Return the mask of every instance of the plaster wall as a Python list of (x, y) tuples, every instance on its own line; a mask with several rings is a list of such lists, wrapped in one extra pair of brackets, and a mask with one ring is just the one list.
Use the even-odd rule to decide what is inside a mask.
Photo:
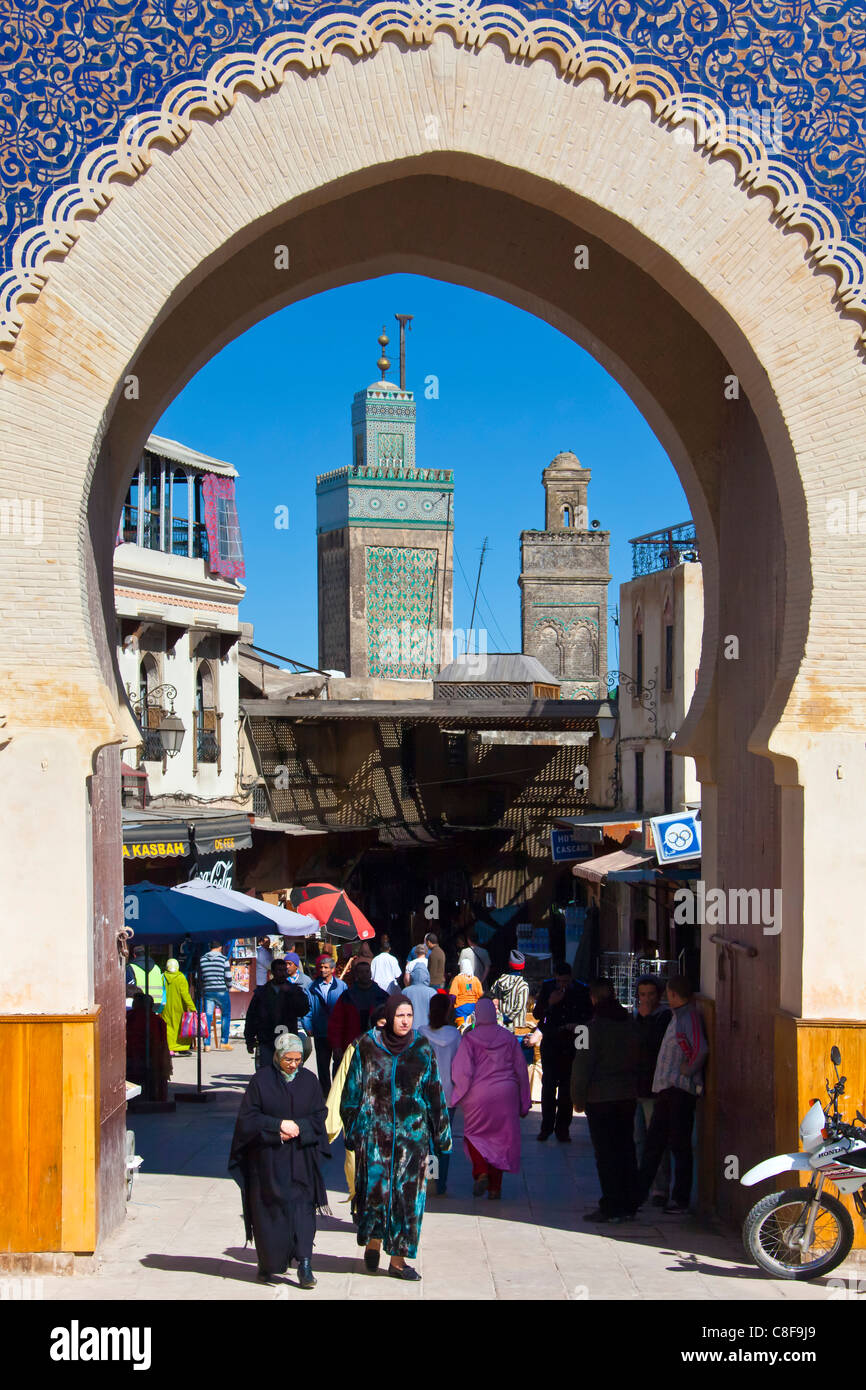
[[(218, 638), (208, 633), (239, 633), (238, 608), (245, 586), (208, 574), (203, 559), (179, 556), (127, 543), (116, 548), (114, 566), (117, 617), (152, 617), (156, 626), (117, 646), (117, 663), (123, 689), (138, 700), (141, 659), (149, 655), (158, 668), (152, 684), (168, 683), (177, 689), (175, 708), (187, 731), (178, 754), (164, 762), (147, 760), (149, 798), (194, 796), (208, 801), (235, 797), (237, 791), (239, 710), (238, 643), (221, 658)], [(197, 670), (204, 659), (213, 680), (213, 698), (219, 714), (220, 764), (200, 761), (194, 769), (194, 720)], [(161, 623), (186, 629), (168, 649)], [(136, 751), (140, 744), (137, 730), (131, 728), (126, 746)], [(136, 764), (136, 752), (130, 751), (129, 760)]]
[[(676, 566), (636, 577), (620, 587), (620, 662), (625, 674), (637, 681), (636, 652), (636, 624), (639, 618), (643, 641), (643, 695), (631, 694), (623, 681), (619, 695), (621, 726), (624, 806), (635, 807), (634, 750), (644, 753), (644, 811), (650, 815), (664, 812), (664, 752), (677, 750), (674, 737), (684, 722), (697, 682), (704, 614), (701, 564), (686, 561)], [(694, 758), (674, 755), (672, 811), (682, 809), (686, 802), (701, 800)], [(665, 689), (665, 627), (669, 621), (673, 626), (673, 664), (671, 688)]]

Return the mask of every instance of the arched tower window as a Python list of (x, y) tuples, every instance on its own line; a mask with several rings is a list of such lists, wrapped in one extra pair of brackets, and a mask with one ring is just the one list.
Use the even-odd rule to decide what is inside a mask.
[(219, 718), (216, 706), (216, 694), (214, 674), (210, 662), (203, 660), (199, 662), (196, 674), (194, 719), (195, 735), (194, 745), (195, 749), (194, 770), (202, 763), (216, 763), (220, 769)]

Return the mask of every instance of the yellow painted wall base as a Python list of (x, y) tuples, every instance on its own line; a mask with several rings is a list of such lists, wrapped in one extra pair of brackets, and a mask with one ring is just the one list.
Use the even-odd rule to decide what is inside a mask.
[(98, 1103), (98, 1010), (78, 1015), (37, 1015), (0, 1017), (0, 1135), (0, 1191), (10, 1196), (0, 1205), (0, 1252), (91, 1252), (95, 1249), (97, 1225)]
[[(856, 1109), (866, 1114), (866, 1021), (806, 1020), (779, 1013), (776, 1018), (775, 1040), (776, 1066), (775, 1077), (777, 1151), (782, 1152), (799, 1148), (798, 1124), (814, 1099), (827, 1100), (825, 1079), (836, 1080), (829, 1056), (833, 1044), (839, 1047), (842, 1058), (841, 1073), (848, 1078), (846, 1094), (840, 1102), (840, 1112), (845, 1120), (853, 1122)], [(866, 1249), (866, 1232), (850, 1198), (841, 1198), (853, 1218), (855, 1233), (855, 1249)], [(788, 1175), (778, 1183), (780, 1188), (792, 1185), (793, 1175)], [(833, 1195), (840, 1196), (834, 1187), (829, 1188)]]

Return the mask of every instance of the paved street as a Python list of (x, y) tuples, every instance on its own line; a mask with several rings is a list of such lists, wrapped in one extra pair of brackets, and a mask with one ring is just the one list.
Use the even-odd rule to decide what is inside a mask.
[[(99, 1274), (44, 1278), (44, 1296), (49, 1299), (242, 1299), (246, 1300), (387, 1299), (669, 1299), (792, 1301), (827, 1300), (834, 1291), (827, 1280), (810, 1285), (772, 1281), (748, 1264), (735, 1237), (692, 1220), (644, 1214), (632, 1225), (595, 1229), (582, 1222), (583, 1211), (595, 1203), (598, 1188), (584, 1119), (574, 1120), (571, 1145), (537, 1144), (538, 1106), (524, 1124), (523, 1170), (518, 1177), (506, 1175), (501, 1204), (472, 1198), (470, 1167), (458, 1142), (449, 1183), (453, 1196), (428, 1199), (419, 1260), (423, 1283), (411, 1285), (364, 1273), (345, 1201), (341, 1145), (334, 1144), (334, 1158), (325, 1164), (333, 1217), (321, 1219), (313, 1265), (320, 1284), (314, 1292), (300, 1291), (293, 1271), (272, 1288), (255, 1283), (255, 1250), (244, 1247), (238, 1187), (224, 1173), (235, 1111), (253, 1063), (240, 1042), (231, 1053), (207, 1054), (203, 1060), (215, 1099), (206, 1104), (179, 1104), (175, 1114), (129, 1116), (144, 1163), (136, 1178), (124, 1226), (105, 1244)], [(175, 1078), (194, 1077), (194, 1061), (175, 1061)], [(844, 1267), (829, 1278), (838, 1280), (850, 1271)], [(180, 1083), (171, 1092), (193, 1089)]]

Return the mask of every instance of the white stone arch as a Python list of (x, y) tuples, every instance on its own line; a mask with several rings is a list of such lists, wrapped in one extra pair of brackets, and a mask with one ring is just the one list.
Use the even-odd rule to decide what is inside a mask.
[[(124, 717), (111, 648), (110, 546), (130, 466), (169, 400), (207, 358), (251, 323), (291, 301), (353, 279), (406, 268), (461, 281), (532, 310), (583, 345), (624, 385), (652, 425), (680, 473), (701, 538), (707, 600), (701, 680), (681, 742), (703, 768), (705, 787), (728, 775), (725, 739), (771, 758), (782, 789), (770, 839), (784, 863), (787, 923), (780, 943), (782, 1007), (814, 1017), (857, 1018), (858, 981), (834, 969), (850, 938), (845, 895), (866, 872), (859, 846), (839, 848), (837, 827), (856, 822), (864, 771), (862, 728), (866, 722), (866, 556), (826, 530), (827, 501), (865, 483), (860, 442), (866, 417), (866, 380), (858, 350), (864, 304), (856, 283), (862, 266), (829, 217), (759, 149), (725, 148), (707, 101), (683, 97), (666, 74), (633, 68), (614, 43), (588, 47), (569, 29), (502, 9), (493, 17), (443, 3), (346, 18), (219, 64), (203, 81), (181, 84), (151, 123), (89, 159), (76, 187), (52, 198), (44, 224), (21, 239), (4, 293), (7, 350), (0, 390), (5, 488), (46, 503), (46, 549), (19, 548), (0, 577), (5, 744), (0, 769), (10, 828), (5, 844), (22, 877), (9, 902), (10, 921), (33, 909), (25, 804), (64, 814), (67, 846), (51, 882), (39, 881), (40, 916), (63, 916), (68, 928), (42, 1007), (69, 1009), (91, 1002), (87, 781), (96, 751), (117, 741)], [(735, 593), (739, 555), (743, 580), (764, 602), (778, 570), (778, 620), (760, 654), (740, 644), (762, 686), (761, 706), (751, 709), (718, 659), (722, 616), (748, 616), (749, 592)], [(6, 961), (9, 997), (31, 1004), (29, 962), (9, 951)], [(716, 860), (715, 823), (730, 812), (706, 799), (707, 881), (736, 860)], [(687, 117), (698, 125), (699, 151), (672, 137), (671, 124)], [(289, 237), (292, 273), (280, 280), (272, 250)], [(721, 387), (729, 371), (742, 383), (740, 403), (726, 401)], [(735, 718), (729, 733), (718, 709), (730, 695)], [(574, 266), (576, 244), (589, 248), (588, 269)], [(804, 935), (801, 922), (821, 919), (821, 934)], [(826, 874), (833, 873), (837, 901), (826, 903)], [(721, 593), (719, 568), (726, 566), (732, 592)]]

